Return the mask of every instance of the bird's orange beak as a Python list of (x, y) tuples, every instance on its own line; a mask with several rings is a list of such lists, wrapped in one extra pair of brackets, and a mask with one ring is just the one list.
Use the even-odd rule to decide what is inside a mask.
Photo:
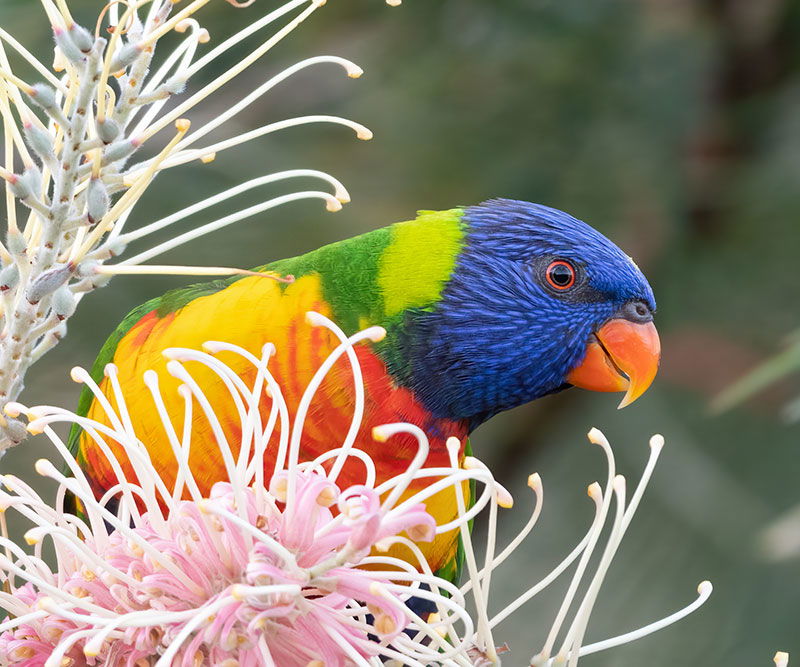
[(646, 391), (657, 374), (660, 358), (660, 340), (656, 329), (652, 321), (640, 323), (632, 322), (626, 319), (615, 318), (608, 321), (593, 334), (587, 344), (587, 351), (583, 361), (567, 375), (567, 382), (575, 386), (595, 391), (606, 392), (627, 392), (618, 407), (622, 408), (632, 403)]

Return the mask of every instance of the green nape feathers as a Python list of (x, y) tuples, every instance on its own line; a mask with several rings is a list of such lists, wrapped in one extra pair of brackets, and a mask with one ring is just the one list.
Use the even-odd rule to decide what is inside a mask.
[(323, 295), (333, 309), (337, 323), (346, 331), (353, 331), (370, 323), (385, 323), (409, 308), (429, 308), (437, 301), (455, 266), (457, 256), (462, 247), (465, 231), (461, 221), (464, 209), (457, 208), (444, 211), (421, 211), (416, 219), (399, 223), (352, 238), (328, 245), (301, 256), (268, 263), (259, 269), (297, 277), (317, 272), (322, 278)]

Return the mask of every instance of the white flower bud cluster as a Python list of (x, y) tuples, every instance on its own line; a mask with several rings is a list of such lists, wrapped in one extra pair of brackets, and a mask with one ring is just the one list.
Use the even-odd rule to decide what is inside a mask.
[[(66, 0), (40, 0), (55, 37), (55, 61), (49, 69), (0, 26), (0, 115), (3, 125), (0, 176), (6, 184), (6, 241), (0, 247), (0, 406), (19, 397), (27, 369), (66, 335), (67, 322), (84, 294), (106, 284), (112, 275), (138, 273), (213, 275), (240, 273), (238, 269), (140, 265), (145, 261), (193, 239), (285, 203), (307, 198), (323, 200), (328, 210), (338, 210), (350, 197), (341, 183), (328, 174), (305, 168), (262, 175), (151, 223), (130, 230), (127, 223), (133, 209), (160, 171), (188, 163), (207, 164), (221, 151), (288, 127), (319, 122), (349, 126), (361, 140), (372, 137), (368, 128), (346, 119), (327, 115), (303, 116), (271, 123), (201, 148), (196, 143), (229, 121), (277, 85), (306, 67), (329, 63), (341, 66), (350, 77), (357, 78), (362, 70), (350, 61), (331, 56), (310, 58), (283, 70), (201, 127), (192, 129), (185, 115), (259, 59), (326, 2), (322, 0), (291, 0), (260, 17), (247, 10), (242, 30), (199, 57), (200, 48), (211, 40), (208, 31), (199, 24), (194, 15), (212, 0), (146, 0), (134, 3), (110, 2), (102, 11), (94, 34), (74, 21)], [(121, 260), (128, 246), (195, 214), (265, 184), (299, 179), (322, 181), (323, 189), (291, 192), (228, 214)], [(256, 43), (248, 54), (219, 69), (224, 72), (194, 92), (184, 93), (192, 77), (246, 39)], [(0, 454), (18, 440), (10, 436), (23, 431), (0, 415)], [(13, 72), (18, 60), (43, 79), (30, 85)], [(166, 102), (179, 95), (186, 99), (166, 110)]]

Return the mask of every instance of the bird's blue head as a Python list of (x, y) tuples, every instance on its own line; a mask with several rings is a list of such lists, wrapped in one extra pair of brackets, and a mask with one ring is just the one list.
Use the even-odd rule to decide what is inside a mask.
[(463, 210), (464, 246), (435, 309), (422, 315), (414, 325), (412, 371), (415, 392), (436, 416), (469, 421), (473, 427), (498, 412), (573, 385), (601, 391), (627, 391), (623, 405), (633, 401), (649, 386), (657, 371), (660, 350), (658, 336), (652, 321), (656, 306), (652, 290), (633, 260), (599, 232), (564, 212), (523, 201), (496, 199)]

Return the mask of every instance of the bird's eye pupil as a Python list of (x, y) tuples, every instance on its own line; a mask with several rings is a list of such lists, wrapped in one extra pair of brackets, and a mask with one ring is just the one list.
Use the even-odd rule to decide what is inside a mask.
[(560, 290), (565, 290), (573, 286), (575, 282), (575, 270), (571, 264), (562, 260), (558, 260), (553, 262), (548, 266), (546, 274), (547, 281), (551, 287)]
[(558, 265), (552, 269), (551, 274), (552, 279), (557, 285), (562, 286), (566, 286), (570, 282), (571, 278), (571, 273), (567, 267), (563, 265)]

